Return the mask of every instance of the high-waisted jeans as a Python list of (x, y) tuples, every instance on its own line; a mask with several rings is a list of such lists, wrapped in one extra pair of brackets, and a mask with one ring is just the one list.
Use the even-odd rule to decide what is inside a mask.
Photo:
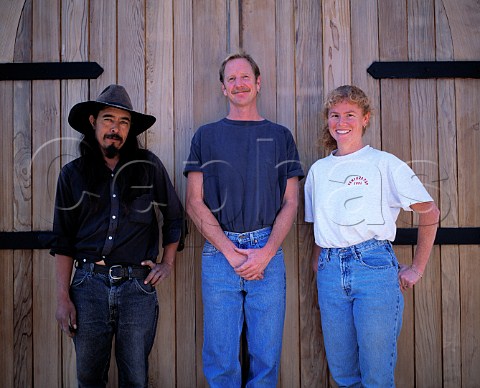
[(394, 387), (394, 372), (397, 356), (397, 339), (401, 328), (404, 303), (398, 280), (398, 261), (389, 242), (372, 239), (356, 245), (344, 248), (322, 248), (318, 262), (317, 283), (320, 312), (328, 364), (333, 377), (340, 387)]
[[(241, 368), (239, 360), (240, 339), (243, 326), (246, 321), (246, 335), (248, 347), (249, 371), (246, 387), (275, 387), (277, 383), (281, 352), (286, 300), (286, 282), (283, 252), (281, 247), (265, 269), (263, 279), (248, 281), (237, 275), (223, 254), (207, 241), (202, 252), (202, 288), (204, 312), (204, 330), (203, 365), (205, 376), (211, 388), (234, 388), (241, 387)], [(224, 232), (238, 248), (260, 248), (265, 245), (271, 232), (270, 227), (253, 232), (241, 233)]]

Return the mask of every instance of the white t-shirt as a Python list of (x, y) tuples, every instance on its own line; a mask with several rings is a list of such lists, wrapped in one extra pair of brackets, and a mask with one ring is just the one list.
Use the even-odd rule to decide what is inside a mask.
[(401, 208), (411, 212), (410, 204), (433, 201), (421, 182), (408, 165), (392, 154), (375, 149), (367, 145), (358, 151), (348, 155), (340, 156), (330, 155), (314, 163), (308, 173), (305, 185), (305, 222), (314, 222), (314, 233), (316, 245), (326, 248), (338, 248), (350, 246), (373, 238), (394, 241), (396, 232), (395, 223)]

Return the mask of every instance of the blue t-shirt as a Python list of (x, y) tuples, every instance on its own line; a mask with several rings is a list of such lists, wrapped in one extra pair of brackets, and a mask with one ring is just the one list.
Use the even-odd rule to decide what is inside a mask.
[(287, 128), (267, 120), (257, 121), (233, 121), (225, 118), (217, 122), (208, 124), (199, 128), (192, 139), (190, 154), (184, 170), (185, 177), (192, 171), (203, 172), (204, 201), (217, 219), (223, 230), (241, 233), (260, 229), (268, 226), (272, 226), (281, 207), (288, 179), (297, 176), (300, 180), (304, 175), (293, 136)]

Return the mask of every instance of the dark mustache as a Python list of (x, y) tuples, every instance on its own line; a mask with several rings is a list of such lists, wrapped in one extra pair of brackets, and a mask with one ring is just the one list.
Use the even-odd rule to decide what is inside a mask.
[(106, 140), (107, 139), (111, 139), (116, 140), (123, 141), (123, 138), (117, 134), (109, 134), (105, 135)]

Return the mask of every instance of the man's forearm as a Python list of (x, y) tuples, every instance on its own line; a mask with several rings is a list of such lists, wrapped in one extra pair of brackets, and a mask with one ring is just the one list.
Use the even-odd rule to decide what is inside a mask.
[(174, 242), (176, 243), (171, 243), (164, 246), (163, 250), (162, 261), (160, 262), (165, 263), (170, 265), (173, 267), (175, 262), (176, 254), (179, 243), (180, 242)]
[(55, 256), (56, 264), (56, 277), (57, 283), (56, 282), (57, 299), (69, 299), (69, 291), (73, 266), (73, 258), (68, 256), (56, 254)]

